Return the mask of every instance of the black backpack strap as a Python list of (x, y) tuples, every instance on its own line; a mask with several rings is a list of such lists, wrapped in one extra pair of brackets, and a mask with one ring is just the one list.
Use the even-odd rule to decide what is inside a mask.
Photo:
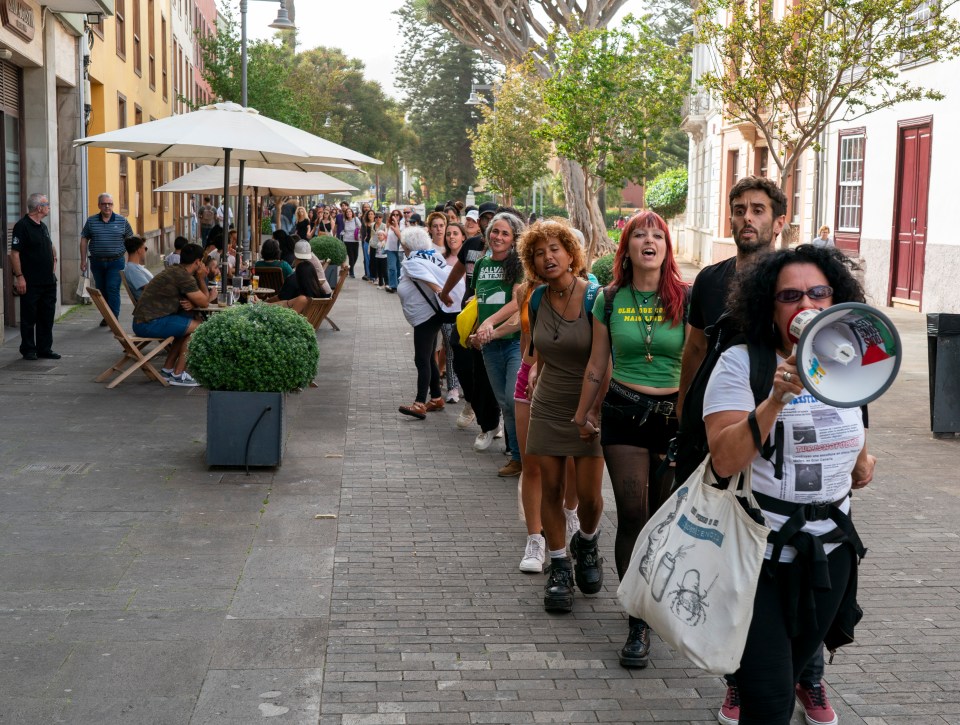
[[(750, 383), (756, 406), (768, 397), (773, 383), (776, 366), (776, 352), (749, 342), (747, 344), (750, 362)], [(747, 416), (756, 447), (764, 459), (773, 463), (775, 477), (782, 481), (783, 475), (784, 424), (778, 419), (770, 440), (762, 444), (762, 437), (753, 411)]]
[(614, 299), (618, 290), (612, 283), (603, 289), (604, 297), (604, 312), (605, 324), (607, 331), (609, 348), (612, 361), (614, 357), (612, 334), (612, 316)]

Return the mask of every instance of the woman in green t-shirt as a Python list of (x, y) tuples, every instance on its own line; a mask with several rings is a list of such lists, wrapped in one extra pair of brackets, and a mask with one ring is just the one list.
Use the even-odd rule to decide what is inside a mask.
[[(638, 534), (666, 495), (653, 476), (677, 429), (676, 405), (685, 332), (686, 289), (672, 251), (669, 230), (662, 217), (648, 210), (635, 215), (623, 229), (615, 257), (613, 283), (598, 295), (593, 310), (594, 329), (590, 359), (586, 367), (580, 401), (575, 418), (583, 440), (599, 437), (615, 497), (618, 524), (614, 553), (619, 577), (624, 577)], [(649, 628), (643, 620), (630, 617), (628, 639), (618, 655), (624, 667), (644, 667), (648, 664)], [(609, 374), (609, 384), (601, 409), (602, 426), (589, 411)], [(608, 295), (613, 295), (607, 320)]]
[(472, 282), (478, 302), (478, 328), (473, 337), (475, 343), (482, 346), (483, 363), (493, 392), (501, 411), (510, 461), (497, 472), (500, 477), (518, 476), (522, 471), (521, 457), (517, 440), (513, 396), (521, 360), (519, 331), (494, 339), (494, 327), (506, 321), (518, 311), (516, 294), (523, 277), (522, 267), (516, 251), (516, 243), (524, 228), (523, 222), (510, 212), (501, 212), (492, 219), (486, 230), (487, 244), (491, 254), (477, 261), (473, 273)]

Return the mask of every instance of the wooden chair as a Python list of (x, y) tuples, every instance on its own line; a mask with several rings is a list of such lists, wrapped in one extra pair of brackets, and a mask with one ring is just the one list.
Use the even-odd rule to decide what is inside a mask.
[(259, 285), (263, 288), (269, 288), (274, 290), (273, 294), (278, 294), (283, 285), (284, 281), (283, 271), (279, 268), (263, 267), (255, 267), (253, 274), (259, 277)]
[[(160, 353), (165, 351), (174, 341), (175, 337), (159, 338), (145, 338), (127, 334), (109, 307), (101, 291), (94, 288), (88, 288), (91, 299), (98, 309), (123, 350), (123, 356), (94, 380), (98, 382), (102, 382), (119, 373), (106, 387), (112, 389), (136, 371), (141, 370), (150, 380), (155, 380), (166, 387), (169, 383), (153, 365), (151, 360)], [(154, 348), (147, 351), (151, 344), (155, 344)]]
[(120, 276), (123, 288), (124, 288), (130, 300), (133, 304), (136, 308), (137, 300), (134, 294), (132, 289), (129, 284), (126, 278), (123, 270), (120, 271)]
[(312, 298), (303, 313), (311, 323), (316, 331), (319, 329), (325, 319), (335, 331), (340, 331), (340, 329), (333, 320), (328, 317), (329, 312), (335, 303), (349, 273), (347, 267), (341, 267), (337, 283), (330, 298)]

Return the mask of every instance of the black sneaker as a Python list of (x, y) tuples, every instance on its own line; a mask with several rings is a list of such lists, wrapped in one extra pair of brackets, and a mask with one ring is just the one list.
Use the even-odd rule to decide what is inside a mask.
[(647, 667), (650, 647), (650, 629), (644, 620), (637, 618), (629, 617), (629, 633), (625, 644), (619, 652), (619, 659), (621, 666), (629, 668), (642, 668)]
[(599, 531), (592, 541), (583, 540), (579, 531), (570, 540), (570, 550), (575, 563), (575, 574), (576, 586), (585, 594), (595, 594), (601, 590), (603, 582), (603, 560), (598, 551)]
[(551, 559), (548, 571), (548, 578), (544, 591), (544, 607), (545, 611), (570, 612), (573, 607), (573, 573), (570, 559), (565, 557), (560, 559)]

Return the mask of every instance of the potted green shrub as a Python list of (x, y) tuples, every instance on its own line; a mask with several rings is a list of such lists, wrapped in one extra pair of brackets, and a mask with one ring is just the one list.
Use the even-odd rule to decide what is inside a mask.
[(189, 343), (188, 369), (200, 384), (208, 389), (207, 432), (207, 464), (211, 466), (275, 466), (281, 463), (285, 436), (284, 415), (284, 394), (308, 386), (315, 376), (319, 355), (315, 331), (306, 318), (287, 308), (259, 303), (238, 306), (214, 314), (195, 331)]
[(313, 253), (320, 260), (326, 263), (325, 274), (327, 281), (332, 288), (336, 286), (338, 279), (339, 267), (347, 261), (347, 250), (345, 244), (338, 238), (327, 235), (313, 237), (310, 242)]
[(615, 253), (609, 253), (595, 260), (592, 266), (592, 273), (596, 276), (599, 283), (603, 286), (609, 285), (613, 280), (613, 268)]

